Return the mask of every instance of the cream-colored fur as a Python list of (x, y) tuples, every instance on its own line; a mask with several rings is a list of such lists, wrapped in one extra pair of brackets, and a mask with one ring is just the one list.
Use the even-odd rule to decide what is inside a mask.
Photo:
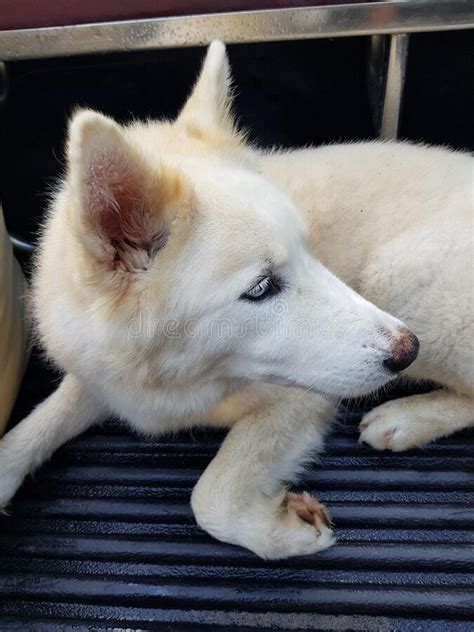
[(373, 142), (330, 146), (317, 149), (275, 153), (264, 159), (264, 173), (278, 184), (294, 200), (310, 221), (311, 249), (337, 275), (366, 298), (403, 320), (421, 341), (419, 357), (405, 372), (406, 376), (418, 380), (431, 380), (442, 386), (438, 392), (403, 398), (379, 406), (365, 416), (361, 423), (361, 439), (378, 449), (404, 450), (415, 447), (474, 424), (474, 266), (473, 161), (470, 155), (445, 149), (400, 143)]
[[(231, 427), (222, 447), (193, 490), (192, 505), (198, 523), (218, 539), (241, 545), (268, 559), (320, 551), (335, 541), (325, 509), (308, 495), (288, 494), (283, 483), (294, 478), (314, 450), (320, 449), (339, 397), (363, 395), (393, 379), (396, 367), (407, 366), (416, 357), (416, 338), (388, 311), (403, 319), (421, 338), (421, 354), (407, 372), (412, 377), (434, 379), (444, 387), (434, 395), (407, 398), (377, 408), (364, 419), (362, 438), (377, 447), (405, 448), (472, 422), (472, 228), (470, 210), (470, 157), (449, 151), (391, 143), (369, 143), (300, 151), (263, 153), (247, 145), (232, 121), (229, 70), (224, 45), (212, 43), (195, 89), (175, 122), (146, 122), (123, 127), (96, 112), (78, 112), (70, 124), (67, 175), (46, 220), (31, 294), (39, 335), (48, 355), (67, 373), (59, 389), (0, 441), (0, 505), (6, 505), (27, 474), (49, 457), (57, 447), (111, 412), (138, 430), (151, 434), (196, 424), (219, 424)], [(248, 294), (261, 284), (275, 290), (257, 302)]]

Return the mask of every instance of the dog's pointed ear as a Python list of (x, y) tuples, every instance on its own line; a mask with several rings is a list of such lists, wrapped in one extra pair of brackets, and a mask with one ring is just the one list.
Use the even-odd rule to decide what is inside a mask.
[(230, 68), (225, 46), (221, 41), (215, 40), (209, 46), (197, 81), (189, 97), (177, 119), (178, 124), (183, 123), (190, 134), (200, 138), (212, 138), (213, 134), (225, 132), (235, 134), (235, 126), (232, 114), (232, 82)]
[(89, 252), (98, 259), (126, 269), (141, 269), (146, 268), (152, 256), (166, 243), (170, 221), (169, 213), (174, 201), (182, 192), (181, 176), (167, 167), (153, 169), (127, 139), (121, 126), (111, 119), (98, 113), (86, 110), (76, 113), (70, 124), (68, 147), (68, 182), (74, 209), (71, 219), (76, 233)]

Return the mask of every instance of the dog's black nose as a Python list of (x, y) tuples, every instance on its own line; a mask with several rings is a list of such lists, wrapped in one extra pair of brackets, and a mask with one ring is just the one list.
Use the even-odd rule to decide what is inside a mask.
[(419, 341), (417, 337), (408, 330), (403, 330), (398, 334), (397, 339), (392, 348), (392, 355), (384, 361), (384, 366), (392, 372), (398, 372), (403, 370), (413, 363), (418, 354), (419, 346)]

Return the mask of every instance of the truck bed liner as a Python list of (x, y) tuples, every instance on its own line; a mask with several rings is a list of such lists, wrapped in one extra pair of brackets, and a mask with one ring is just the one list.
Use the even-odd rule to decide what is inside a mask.
[[(62, 448), (19, 492), (8, 515), (0, 518), (0, 629), (30, 631), (135, 629), (146, 630), (238, 629), (242, 630), (468, 630), (474, 614), (473, 575), (474, 567), (473, 436), (466, 431), (421, 450), (398, 454), (379, 453), (357, 444), (356, 424), (360, 413), (346, 413), (327, 442), (327, 449), (305, 475), (301, 486), (317, 494), (330, 508), (336, 524), (338, 545), (318, 555), (266, 563), (243, 549), (214, 541), (197, 527), (190, 511), (189, 496), (193, 485), (217, 449), (225, 433), (200, 431), (154, 439), (141, 438), (114, 421), (96, 428)], [(14, 416), (17, 421), (54, 386), (50, 370), (34, 355)]]

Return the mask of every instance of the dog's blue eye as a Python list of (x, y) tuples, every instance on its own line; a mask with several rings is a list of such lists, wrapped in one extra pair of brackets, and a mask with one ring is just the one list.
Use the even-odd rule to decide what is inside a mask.
[(259, 301), (278, 293), (282, 288), (276, 280), (268, 276), (267, 276), (260, 279), (249, 289), (241, 295), (241, 298), (252, 301)]

